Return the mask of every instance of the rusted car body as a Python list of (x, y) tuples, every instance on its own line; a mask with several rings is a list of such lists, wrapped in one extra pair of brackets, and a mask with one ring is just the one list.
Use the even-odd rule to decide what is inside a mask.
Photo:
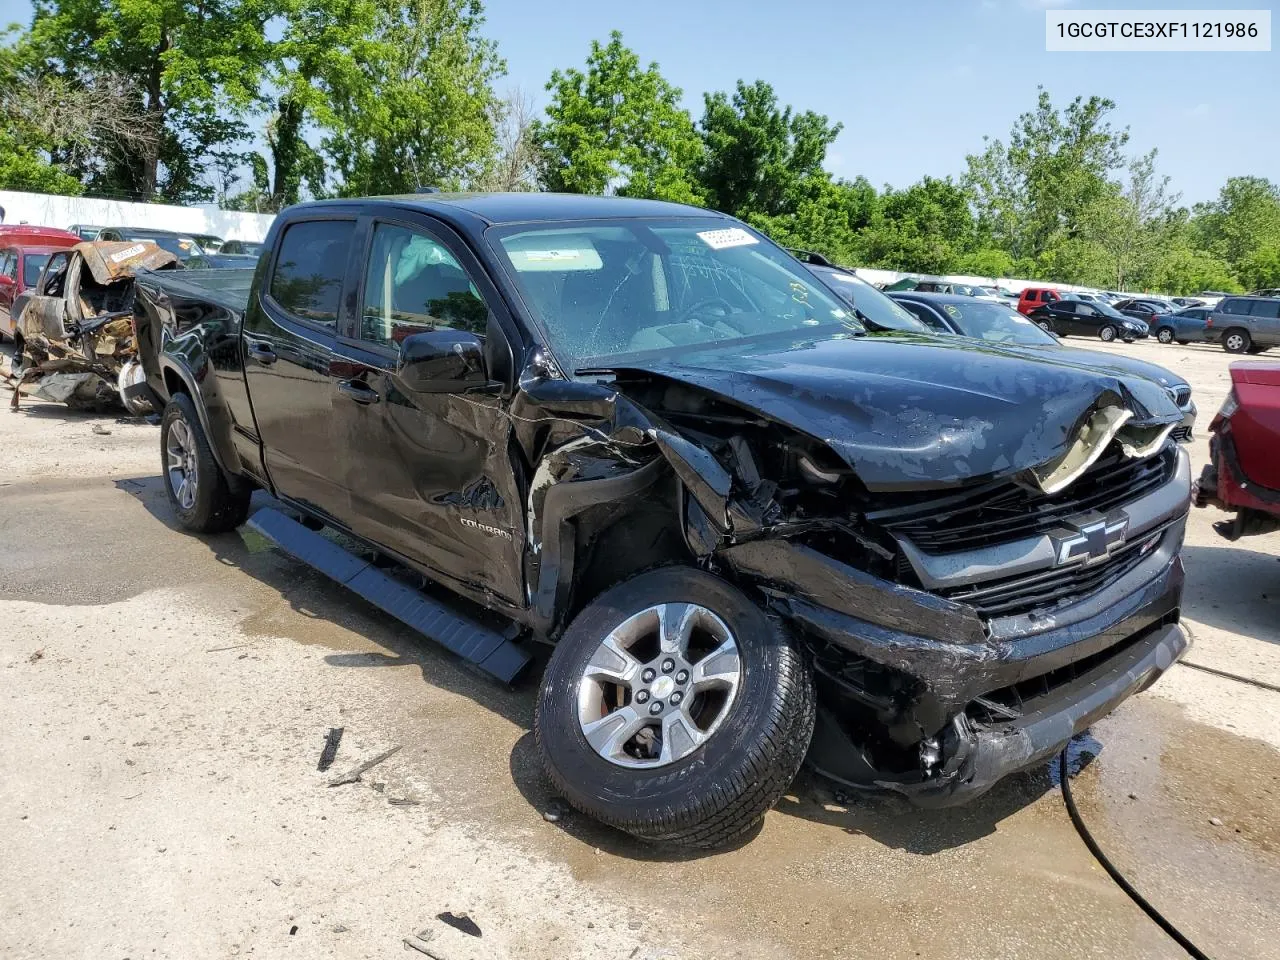
[(152, 242), (105, 242), (85, 242), (51, 256), (34, 289), (15, 300), (15, 391), (10, 405), (16, 408), (23, 394), (80, 407), (96, 408), (122, 401), (130, 412), (141, 413), (148, 407), (144, 393), (134, 396), (131, 389), (143, 379), (136, 359), (137, 349), (133, 323), (134, 277), (138, 270), (170, 268), (178, 259)]

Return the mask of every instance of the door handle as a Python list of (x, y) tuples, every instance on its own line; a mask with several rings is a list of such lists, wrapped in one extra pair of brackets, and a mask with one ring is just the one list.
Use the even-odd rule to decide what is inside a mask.
[(247, 352), (251, 358), (264, 365), (269, 365), (275, 362), (278, 358), (276, 353), (271, 349), (270, 345), (263, 343), (250, 343), (247, 348)]
[(379, 402), (380, 397), (377, 391), (361, 380), (340, 380), (337, 385), (339, 390), (359, 404), (370, 404)]

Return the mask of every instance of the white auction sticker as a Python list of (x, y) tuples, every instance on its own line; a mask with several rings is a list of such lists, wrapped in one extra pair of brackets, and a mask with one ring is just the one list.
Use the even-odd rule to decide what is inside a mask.
[(1046, 50), (1053, 52), (1267, 52), (1271, 50), (1271, 10), (1076, 10), (1054, 9), (1046, 11)]
[(706, 231), (697, 233), (698, 237), (711, 248), (717, 250), (740, 246), (757, 244), (759, 240), (741, 228), (728, 228), (719, 230)]
[(148, 247), (144, 244), (139, 243), (116, 253), (110, 256), (110, 261), (117, 264), (143, 253)]

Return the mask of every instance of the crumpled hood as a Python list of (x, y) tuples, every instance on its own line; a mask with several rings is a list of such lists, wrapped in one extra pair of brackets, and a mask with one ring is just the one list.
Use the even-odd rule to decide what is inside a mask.
[(1131, 412), (1134, 426), (1155, 427), (1178, 423), (1183, 416), (1163, 387), (1144, 377), (1041, 358), (962, 338), (896, 334), (789, 342), (691, 350), (676, 357), (628, 361), (622, 368), (664, 376), (718, 394), (762, 415), (822, 440), (854, 470), (868, 489), (886, 491), (943, 487), (975, 479), (1016, 474), (1063, 457), (1091, 412), (1110, 403)]
[(1034, 345), (1000, 344), (1001, 348), (1012, 352), (1016, 352), (1034, 359), (1044, 359), (1053, 362), (1066, 362), (1120, 375), (1134, 375), (1154, 380), (1165, 387), (1188, 386), (1188, 381), (1172, 371), (1155, 363), (1128, 356), (1064, 345)]

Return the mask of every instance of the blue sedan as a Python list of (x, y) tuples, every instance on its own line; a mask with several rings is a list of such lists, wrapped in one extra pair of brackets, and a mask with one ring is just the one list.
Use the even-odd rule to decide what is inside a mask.
[(1187, 308), (1173, 313), (1156, 315), (1149, 323), (1152, 332), (1160, 343), (1167, 344), (1175, 342), (1179, 344), (1212, 340), (1211, 332), (1207, 326), (1206, 321), (1211, 312), (1210, 308), (1200, 306)]

